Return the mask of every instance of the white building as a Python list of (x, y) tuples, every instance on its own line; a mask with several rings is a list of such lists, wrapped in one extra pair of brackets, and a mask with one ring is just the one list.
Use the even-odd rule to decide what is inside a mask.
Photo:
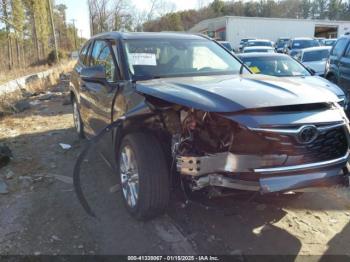
[(299, 19), (269, 18), (255, 17), (223, 16), (225, 17), (220, 17), (201, 21), (189, 30), (191, 32), (202, 33), (219, 40), (224, 40), (229, 41), (234, 48), (238, 48), (241, 38), (259, 38), (268, 39), (275, 41), (280, 37), (317, 37), (336, 38), (350, 31), (350, 21), (339, 21), (321, 20)]

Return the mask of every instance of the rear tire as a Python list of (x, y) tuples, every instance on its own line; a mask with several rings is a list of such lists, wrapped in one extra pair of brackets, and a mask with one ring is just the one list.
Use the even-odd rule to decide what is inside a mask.
[(170, 192), (169, 179), (169, 171), (167, 165), (165, 156), (160, 143), (155, 137), (149, 134), (141, 133), (132, 133), (123, 137), (118, 153), (118, 166), (121, 183), (121, 194), (125, 205), (130, 214), (139, 220), (147, 220), (163, 213), (168, 204)]

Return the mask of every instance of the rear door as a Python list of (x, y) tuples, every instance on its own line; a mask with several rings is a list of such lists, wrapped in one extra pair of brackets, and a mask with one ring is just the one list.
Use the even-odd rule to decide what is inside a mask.
[[(349, 43), (346, 51), (344, 55), (340, 58), (339, 65), (339, 85), (345, 89), (349, 92), (350, 88), (350, 46)], [(347, 42), (350, 42), (350, 38), (349, 41)]]

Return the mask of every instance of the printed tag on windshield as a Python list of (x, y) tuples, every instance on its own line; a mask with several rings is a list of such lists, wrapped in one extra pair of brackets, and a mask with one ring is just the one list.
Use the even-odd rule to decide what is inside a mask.
[(139, 65), (156, 66), (157, 64), (156, 59), (156, 55), (152, 53), (130, 53), (130, 63), (133, 65)]
[(252, 72), (256, 74), (260, 73), (261, 72), (259, 68), (255, 66), (251, 67), (249, 67)]

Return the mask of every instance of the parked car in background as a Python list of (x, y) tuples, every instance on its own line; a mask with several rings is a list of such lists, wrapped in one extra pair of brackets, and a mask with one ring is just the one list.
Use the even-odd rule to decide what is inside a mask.
[(234, 53), (235, 51), (232, 47), (230, 43), (231, 42), (225, 41), (218, 41), (218, 43), (219, 43), (225, 48), (229, 51)]
[(315, 37), (314, 39), (318, 41), (321, 46), (325, 45), (324, 44), (324, 41), (327, 39), (324, 37)]
[(263, 53), (274, 53), (276, 52), (275, 48), (268, 46), (247, 46), (245, 47), (244, 47), (242, 52), (245, 53), (256, 53), (254, 52)]
[(325, 75), (327, 79), (337, 84), (345, 90), (348, 95), (350, 94), (350, 35), (346, 35), (339, 38), (336, 43), (331, 50), (329, 58), (326, 64), (326, 70)]
[(305, 48), (314, 47), (320, 46), (319, 42), (316, 40), (312, 38), (294, 38), (290, 40), (286, 46), (285, 51), (285, 53), (289, 54), (290, 56), (295, 57), (300, 51), (301, 50)]
[[(100, 34), (87, 41), (80, 53), (79, 59), (73, 70), (69, 85), (75, 125), (79, 136), (94, 137), (93, 143), (106, 161), (115, 167), (114, 171), (120, 180), (120, 194), (127, 210), (136, 218), (142, 220), (157, 216), (166, 210), (172, 189), (186, 190), (186, 194), (197, 191), (224, 196), (229, 189), (249, 190), (264, 194), (300, 190), (315, 187), (339, 185), (347, 186), (349, 181), (347, 162), (349, 156), (348, 121), (341, 109), (336, 106), (338, 98), (330, 91), (315, 85), (269, 76), (251, 74), (249, 69), (219, 44), (203, 36), (178, 33), (129, 33), (109, 32)], [(88, 212), (92, 213), (80, 187), (78, 167), (74, 176), (74, 185), (82, 204)], [(100, 137), (109, 130), (107, 136)], [(112, 123), (115, 129), (109, 129)]]
[(246, 44), (245, 47), (262, 46), (274, 47), (273, 46), (273, 42), (269, 40), (263, 39), (257, 39), (253, 40), (249, 40)]
[(331, 47), (336, 43), (337, 39), (335, 38), (331, 39), (325, 39), (324, 41), (324, 45), (327, 46), (331, 46)]
[(280, 37), (282, 38), (278, 38), (275, 45), (276, 51), (279, 53), (283, 53), (285, 46), (288, 42), (291, 39), (286, 37)]
[(305, 66), (309, 69), (313, 71), (316, 75), (323, 76), (324, 76), (326, 64), (330, 53), (331, 47), (326, 46), (323, 46), (319, 47), (314, 47), (303, 49), (301, 51), (297, 56), (296, 58)]
[(322, 77), (316, 76), (311, 72), (303, 65), (294, 59), (287, 55), (283, 54), (260, 54), (254, 53), (256, 54), (239, 54), (238, 57), (249, 67), (251, 71), (257, 74), (262, 74), (280, 77), (287, 79), (292, 82), (301, 84), (306, 83), (310, 85), (323, 87), (329, 90), (335, 94), (339, 98), (339, 102), (346, 110), (348, 102), (346, 98), (345, 94), (341, 88)]
[(242, 51), (246, 44), (249, 40), (253, 40), (256, 38), (244, 38), (240, 40), (239, 49), (239, 51)]

